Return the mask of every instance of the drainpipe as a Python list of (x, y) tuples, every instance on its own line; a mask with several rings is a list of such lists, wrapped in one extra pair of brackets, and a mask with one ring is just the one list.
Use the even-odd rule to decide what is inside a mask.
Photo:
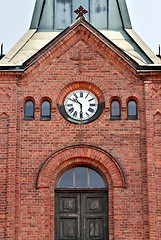
[(0, 59), (2, 59), (5, 55), (3, 53), (3, 44), (2, 42), (0, 49)]
[(159, 59), (160, 58), (161, 61), (161, 48), (159, 43), (159, 53), (160, 54), (156, 55)]

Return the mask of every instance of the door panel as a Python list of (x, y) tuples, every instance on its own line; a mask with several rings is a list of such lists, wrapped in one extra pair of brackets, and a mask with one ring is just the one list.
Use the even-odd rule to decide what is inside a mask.
[(60, 213), (69, 213), (67, 212), (72, 213), (76, 213), (78, 209), (77, 208), (78, 203), (76, 202), (78, 201), (77, 197), (63, 196), (61, 196), (60, 201)]
[(55, 214), (56, 218), (55, 217), (56, 223), (56, 240), (107, 240), (108, 238), (107, 212), (107, 205), (108, 207), (107, 198), (107, 192), (87, 192), (89, 193), (83, 192), (56, 192), (56, 206), (55, 210), (56, 210)]
[(55, 221), (56, 219), (56, 239), (65, 240), (75, 240), (80, 239), (80, 195), (76, 193), (63, 193), (59, 192), (61, 193), (56, 193), (56, 205), (55, 212), (56, 210), (55, 217), (56, 215)]
[(85, 199), (86, 213), (91, 213), (102, 212), (103, 202), (102, 196), (99, 197), (91, 196), (91, 193), (89, 196), (85, 195), (84, 194)]
[(103, 231), (102, 227), (103, 223), (102, 219), (93, 219), (95, 218), (91, 219), (93, 218), (89, 219), (87, 217), (85, 227), (86, 229), (85, 234), (85, 238), (83, 239), (104, 239), (103, 236)]
[(107, 193), (103, 193), (99, 192), (100, 193), (84, 193), (82, 196), (82, 210), (83, 208), (82, 216), (82, 220), (84, 228), (83, 236), (83, 240), (103, 240), (107, 239), (107, 229), (108, 231), (107, 224)]
[(60, 229), (60, 235), (59, 239), (63, 240), (68, 239), (73, 240), (77, 239), (77, 235), (78, 235), (77, 231), (78, 225), (77, 218), (60, 218), (59, 222), (60, 226), (59, 225)]

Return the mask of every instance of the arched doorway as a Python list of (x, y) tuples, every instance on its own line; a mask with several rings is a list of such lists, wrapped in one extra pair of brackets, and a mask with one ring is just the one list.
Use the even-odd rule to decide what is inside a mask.
[(71, 168), (61, 175), (58, 181), (57, 186), (55, 190), (55, 227), (56, 231), (55, 235), (55, 239), (60, 240), (108, 240), (108, 193), (106, 184), (104, 180), (100, 174), (93, 169), (82, 166)]
[[(116, 189), (116, 192), (118, 188), (125, 189), (126, 185), (125, 177), (121, 167), (117, 160), (108, 152), (100, 148), (94, 146), (88, 145), (73, 145), (61, 149), (55, 152), (44, 161), (38, 173), (36, 183), (36, 187), (42, 196), (43, 202), (46, 203), (46, 207), (50, 212), (46, 220), (46, 227), (48, 227), (50, 234), (52, 240), (58, 240), (57, 236), (56, 238), (57, 230), (55, 226), (57, 211), (55, 215), (55, 209), (59, 206), (55, 202), (56, 198), (55, 197), (62, 188), (58, 189), (58, 182), (60, 179), (64, 170), (70, 170), (71, 167), (80, 166), (88, 166), (94, 169), (96, 169), (102, 174), (105, 185), (105, 189), (101, 189), (106, 191), (106, 199), (108, 208), (107, 220), (108, 222), (106, 229), (107, 233), (107, 239), (112, 240), (114, 239), (114, 200), (115, 202), (114, 193)], [(90, 189), (84, 189), (87, 193), (91, 191), (98, 192), (102, 190), (98, 188), (92, 188)], [(76, 190), (72, 188), (67, 188), (66, 191), (71, 192)], [(42, 221), (42, 227), (45, 225)], [(107, 189), (106, 183), (108, 183), (108, 187)], [(98, 239), (99, 238), (93, 238), (93, 240)], [(77, 189), (78, 192), (82, 189)], [(68, 239), (73, 239), (68, 237)], [(108, 194), (107, 192), (108, 188)]]

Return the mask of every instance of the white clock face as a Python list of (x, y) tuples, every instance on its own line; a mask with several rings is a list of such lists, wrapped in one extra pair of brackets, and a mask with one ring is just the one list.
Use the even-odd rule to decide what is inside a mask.
[(81, 121), (87, 120), (94, 116), (98, 108), (98, 102), (97, 98), (94, 94), (89, 91), (85, 90), (76, 90), (72, 92), (65, 98), (64, 104), (65, 110), (68, 116), (69, 116), (73, 119)]

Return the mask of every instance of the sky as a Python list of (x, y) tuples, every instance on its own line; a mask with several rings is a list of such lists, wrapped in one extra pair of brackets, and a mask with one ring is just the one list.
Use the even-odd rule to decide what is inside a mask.
[[(7, 53), (11, 48), (24, 34), (29, 28), (32, 16), (35, 3), (36, 0), (0, 0), (0, 44), (3, 43), (4, 47), (4, 53)], [(129, 11), (129, 13), (133, 28), (142, 39), (151, 49), (155, 54), (158, 54), (158, 49), (159, 49), (158, 45), (161, 44), (161, 0), (126, 0)]]

